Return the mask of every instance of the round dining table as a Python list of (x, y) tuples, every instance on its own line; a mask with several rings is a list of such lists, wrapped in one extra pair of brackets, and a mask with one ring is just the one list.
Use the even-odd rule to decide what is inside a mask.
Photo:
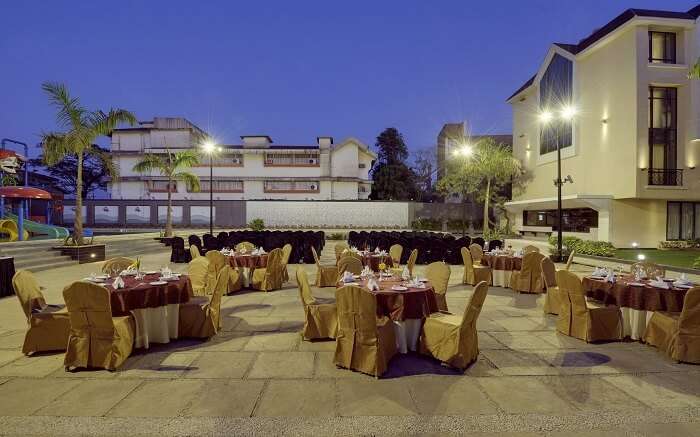
[(169, 343), (170, 339), (178, 338), (179, 305), (188, 302), (192, 292), (191, 282), (186, 274), (166, 281), (161, 281), (160, 273), (152, 273), (138, 279), (133, 275), (123, 275), (124, 288), (115, 289), (112, 284), (114, 280), (109, 278), (103, 284), (110, 292), (110, 299), (113, 316), (121, 316), (132, 314), (135, 320), (135, 348), (148, 348), (151, 343)]
[(268, 253), (260, 254), (243, 253), (237, 252), (227, 256), (230, 267), (237, 269), (241, 272), (242, 283), (243, 287), (249, 287), (251, 281), (252, 273), (256, 268), (263, 268), (267, 266)]
[(384, 263), (387, 268), (393, 267), (393, 261), (390, 255), (386, 254), (379, 254), (373, 252), (361, 253), (362, 258), (361, 259), (363, 266), (369, 266), (372, 271), (377, 272), (379, 271), (379, 264)]
[(513, 271), (520, 271), (522, 267), (522, 257), (505, 254), (496, 254), (484, 253), (481, 260), (481, 264), (490, 267), (492, 271), (492, 284), (495, 286), (506, 287), (510, 287), (510, 281)]
[(679, 312), (683, 309), (683, 302), (688, 289), (674, 286), (671, 280), (667, 280), (668, 289), (656, 286), (645, 280), (637, 281), (630, 275), (618, 276), (614, 283), (608, 282), (604, 278), (592, 277), (584, 277), (582, 283), (584, 291), (588, 297), (610, 305), (618, 305), (621, 309), (623, 320), (623, 334), (635, 340), (641, 339), (648, 323), (654, 311)]
[[(405, 354), (410, 350), (416, 352), (423, 322), (431, 313), (438, 312), (438, 306), (433, 286), (427, 280), (422, 287), (407, 286), (406, 282), (397, 277), (389, 277), (382, 280), (376, 279), (379, 290), (370, 290), (367, 286), (367, 279), (362, 279), (355, 283), (374, 296), (376, 301), (377, 315), (389, 317), (393, 323), (397, 344), (398, 351)], [(391, 289), (395, 286), (406, 286), (406, 290), (399, 291)], [(338, 286), (349, 285), (341, 282)]]

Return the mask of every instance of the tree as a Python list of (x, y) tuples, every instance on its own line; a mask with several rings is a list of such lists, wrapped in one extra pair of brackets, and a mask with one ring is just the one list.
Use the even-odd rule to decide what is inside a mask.
[(436, 172), (436, 155), (434, 150), (431, 148), (419, 150), (414, 153), (414, 163), (412, 168), (415, 178), (417, 192), (417, 196), (416, 200), (424, 202), (434, 201), (437, 196), (433, 182), (433, 177)]
[(688, 79), (692, 79), (695, 80), (700, 79), (700, 57), (696, 62), (691, 68), (688, 74)]
[[(82, 175), (82, 190), (80, 194), (81, 198), (87, 198), (92, 194), (100, 190), (105, 190), (112, 178), (117, 176), (118, 172), (112, 160), (108, 150), (101, 148), (97, 145), (93, 145), (93, 153), (85, 155), (83, 162)], [(47, 173), (57, 180), (57, 188), (67, 194), (75, 194), (77, 198), (77, 156), (73, 155), (67, 155), (53, 166), (46, 168)], [(33, 166), (41, 166), (45, 161), (44, 157), (42, 156), (31, 160)]]
[(405, 162), (408, 157), (408, 151), (402, 136), (396, 128), (386, 128), (377, 138), (376, 146), (378, 150), (378, 158), (371, 172), (373, 180), (373, 186), (370, 198), (376, 200), (411, 200), (416, 197), (417, 191), (415, 183), (415, 175)]
[(173, 184), (177, 181), (185, 181), (188, 190), (196, 192), (200, 190), (200, 182), (198, 176), (186, 170), (199, 163), (199, 156), (196, 152), (189, 150), (173, 153), (168, 148), (165, 155), (146, 154), (142, 160), (133, 166), (133, 171), (141, 173), (148, 173), (156, 171), (167, 178), (168, 185), (167, 196), (167, 207), (165, 237), (172, 237), (172, 190)]
[(76, 214), (74, 222), (73, 242), (78, 245), (82, 244), (83, 238), (83, 226), (81, 213), (83, 200), (83, 163), (86, 156), (100, 153), (94, 146), (94, 142), (97, 137), (109, 135), (119, 124), (126, 123), (132, 125), (136, 123), (136, 117), (130, 112), (123, 109), (110, 109), (108, 113), (98, 110), (91, 111), (82, 106), (79, 99), (70, 95), (66, 87), (62, 84), (46, 82), (41, 87), (48, 96), (50, 104), (57, 109), (57, 123), (66, 130), (62, 132), (50, 132), (42, 134), (43, 160), (49, 167), (56, 165), (67, 156), (76, 156)]
[(506, 197), (502, 195), (503, 191), (508, 185), (521, 179), (524, 174), (521, 162), (512, 156), (512, 152), (508, 146), (497, 142), (491, 138), (484, 138), (471, 148), (471, 153), (461, 155), (448, 162), (446, 175), (439, 182), (439, 189), (446, 194), (453, 193), (459, 193), (465, 196), (474, 195), (478, 201), (482, 201), (484, 205), (483, 232), (489, 231), (489, 210), (491, 204), (502, 210)]

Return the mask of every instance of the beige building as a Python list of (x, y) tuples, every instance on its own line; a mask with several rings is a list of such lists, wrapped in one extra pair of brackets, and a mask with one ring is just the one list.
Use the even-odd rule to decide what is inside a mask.
[[(278, 145), (267, 135), (241, 136), (242, 143), (235, 145), (221, 145), (221, 151), (213, 160), (213, 194), (215, 200), (360, 200), (369, 198), (372, 181), (368, 174), (377, 155), (357, 139), (349, 138), (336, 144), (332, 137), (318, 137), (315, 144), (303, 145)], [(157, 172), (150, 174), (140, 174), (133, 171), (133, 166), (148, 153), (156, 154), (187, 149), (199, 150), (207, 134), (185, 118), (155, 118), (151, 121), (139, 123), (138, 127), (117, 129), (112, 133), (111, 152), (120, 173), (120, 178), (111, 185), (111, 199), (165, 199), (169, 188), (167, 180)], [(209, 158), (203, 155), (200, 164), (191, 170), (200, 177), (201, 188), (199, 192), (189, 192), (184, 182), (178, 182), (170, 188), (174, 200), (208, 200), (210, 188), (210, 167)]]
[(687, 12), (654, 11), (629, 9), (577, 44), (552, 44), (538, 72), (508, 99), (513, 111), (514, 155), (521, 159), (532, 177), (524, 192), (507, 205), (520, 232), (550, 232), (557, 229), (556, 196), (557, 144), (561, 147), (563, 179), (569, 174), (574, 182), (563, 185), (564, 232), (586, 238), (611, 242), (618, 247), (656, 247), (659, 241), (700, 238), (700, 151), (700, 81), (686, 79), (689, 69), (700, 56), (700, 36), (697, 22), (700, 11), (700, 5)]

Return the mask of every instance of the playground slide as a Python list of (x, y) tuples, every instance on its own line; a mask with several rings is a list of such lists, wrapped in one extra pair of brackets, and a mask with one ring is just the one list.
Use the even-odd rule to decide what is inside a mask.
[[(51, 238), (58, 238), (62, 239), (67, 237), (70, 234), (68, 229), (62, 227), (44, 224), (25, 219), (23, 222), (26, 236), (26, 230), (33, 234), (46, 235)], [(15, 230), (16, 228), (17, 215), (6, 212), (5, 217), (16, 223), (15, 224)], [(15, 231), (15, 235), (17, 235), (17, 231)]]
[[(10, 220), (0, 220), (0, 234), (4, 234), (4, 236), (0, 236), (0, 241), (17, 241), (19, 234), (16, 221)], [(24, 234), (24, 238), (26, 241), (29, 237), (29, 232), (25, 229), (23, 233)]]

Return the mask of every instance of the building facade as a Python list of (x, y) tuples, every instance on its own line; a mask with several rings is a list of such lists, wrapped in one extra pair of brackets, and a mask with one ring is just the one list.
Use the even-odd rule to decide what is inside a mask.
[(700, 36), (697, 22), (700, 11), (699, 5), (687, 12), (641, 10), (629, 9), (577, 44), (553, 44), (536, 74), (508, 99), (513, 111), (514, 155), (521, 159), (531, 178), (524, 191), (507, 204), (517, 229), (523, 232), (550, 232), (557, 229), (556, 198), (557, 147), (561, 149), (563, 178), (570, 175), (573, 182), (563, 185), (563, 231), (589, 239), (609, 241), (618, 247), (656, 247), (659, 241), (700, 238), (700, 170), (696, 168), (700, 159), (700, 81), (687, 79), (688, 72), (700, 55)]
[[(336, 145), (332, 137), (318, 137), (315, 144), (305, 145), (276, 145), (268, 135), (241, 136), (242, 143), (237, 145), (220, 145), (221, 151), (212, 157), (213, 171), (213, 194), (215, 200), (252, 200), (256, 199), (313, 200), (350, 200), (367, 199), (371, 191), (371, 180), (368, 174), (377, 155), (357, 139), (349, 138)], [(156, 118), (152, 121), (141, 122), (138, 127), (118, 129), (112, 133), (111, 152), (121, 175), (111, 186), (111, 199), (165, 199), (170, 188), (174, 200), (208, 200), (210, 189), (210, 158), (203, 154), (199, 165), (190, 170), (200, 177), (200, 192), (188, 191), (185, 182), (177, 182), (169, 188), (166, 178), (157, 173), (141, 174), (133, 171), (134, 165), (142, 159), (145, 154), (162, 154), (168, 151), (201, 150), (201, 144), (209, 137), (206, 133), (184, 118)]]

